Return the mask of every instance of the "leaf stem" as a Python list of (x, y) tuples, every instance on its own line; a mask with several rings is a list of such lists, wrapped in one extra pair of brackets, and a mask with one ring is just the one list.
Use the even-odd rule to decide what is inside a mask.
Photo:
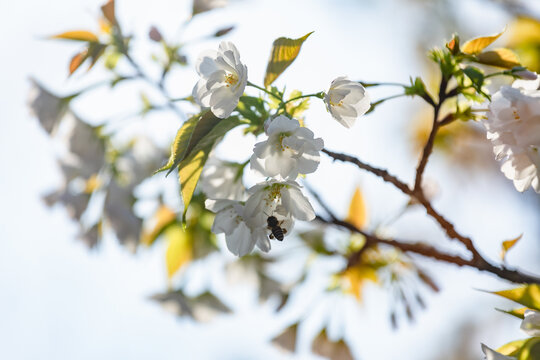
[(283, 101), (282, 97), (279, 96), (271, 92), (264, 88), (252, 83), (248, 81), (247, 84), (247, 85), (258, 89), (272, 96), (281, 101)]

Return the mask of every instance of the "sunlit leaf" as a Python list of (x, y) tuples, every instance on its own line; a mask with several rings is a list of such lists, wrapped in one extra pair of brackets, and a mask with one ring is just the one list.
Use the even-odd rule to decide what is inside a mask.
[(210, 111), (206, 111), (192, 117), (184, 123), (178, 131), (171, 148), (171, 154), (166, 165), (156, 171), (156, 173), (161, 171), (168, 170), (167, 175), (169, 175), (178, 165), (183, 160), (189, 155), (191, 150), (221, 121), (229, 121), (219, 119)]
[(540, 43), (540, 21), (532, 17), (522, 16), (518, 16), (513, 23), (512, 22), (509, 28), (509, 46), (513, 47), (520, 46), (526, 44), (536, 43)]
[(213, 127), (207, 126), (199, 131), (196, 128), (193, 132), (192, 139), (200, 135), (205, 134), (196, 143), (193, 141), (189, 143), (186, 152), (189, 154), (178, 164), (181, 193), (184, 207), (182, 221), (185, 221), (185, 216), (196, 186), (200, 177), (204, 165), (212, 148), (217, 141), (225, 135), (228, 131), (244, 122), (236, 117), (231, 117), (226, 119), (220, 120)]
[(514, 316), (521, 319), (524, 319), (524, 312), (530, 308), (524, 307), (522, 308), (509, 310), (495, 309), (497, 310), (504, 313)]
[(99, 41), (97, 35), (89, 31), (81, 30), (77, 30), (75, 31), (69, 31), (59, 34), (51, 36), (52, 39), (62, 39), (78, 41), (91, 42), (97, 42)]
[(518, 352), (518, 360), (540, 360), (540, 337), (535, 337), (528, 339)]
[(167, 273), (169, 278), (173, 276), (183, 265), (190, 262), (192, 258), (192, 241), (190, 241), (190, 234), (184, 230), (180, 225), (176, 225), (169, 227), (165, 230), (164, 235), (168, 242), (166, 253), (166, 259)]
[(277, 336), (271, 340), (272, 344), (285, 351), (293, 353), (296, 351), (296, 346), (298, 327), (299, 323), (294, 323)]
[(102, 7), (101, 5), (101, 10), (106, 20), (111, 24), (116, 24), (115, 9), (115, 4), (114, 0), (108, 0)]
[(505, 257), (508, 251), (522, 238), (523, 234), (522, 234), (517, 237), (513, 239), (504, 241), (501, 243), (502, 248), (500, 256), (503, 261), (505, 261)]
[(352, 360), (354, 359), (347, 345), (343, 340), (335, 341), (330, 340), (327, 336), (326, 331), (324, 328), (314, 340), (312, 344), (312, 351), (316, 354), (322, 356), (331, 360)]
[(491, 293), (501, 296), (530, 308), (540, 311), (540, 285), (536, 284), (532, 284), (528, 285), (524, 285), (520, 287), (512, 289), (494, 292)]
[(521, 65), (518, 57), (512, 50), (505, 48), (502, 48), (491, 51), (483, 52), (477, 56), (478, 60), (477, 61), (482, 64), (498, 67), (509, 69)]
[(165, 228), (176, 220), (176, 213), (171, 209), (167, 206), (163, 205), (158, 208), (158, 209), (151, 220), (149, 225), (143, 232), (141, 236), (141, 243), (148, 246), (152, 244), (156, 239), (165, 229)]
[(70, 75), (74, 73), (82, 64), (88, 57), (88, 49), (86, 48), (74, 56), (73, 57), (70, 62), (69, 67), (69, 73)]
[(464, 43), (461, 49), (463, 53), (470, 54), (479, 54), (482, 50), (488, 46), (500, 37), (504, 33), (505, 29), (497, 34), (489, 36), (475, 38), (468, 41)]
[(279, 38), (274, 41), (264, 80), (264, 86), (267, 87), (272, 84), (287, 67), (291, 65), (298, 55), (303, 43), (313, 32), (311, 32), (298, 39), (293, 39), (282, 37)]
[(347, 218), (346, 216), (346, 221), (354, 225), (359, 229), (361, 229), (365, 227), (367, 223), (367, 212), (364, 199), (360, 188), (356, 186), (356, 188), (350, 202), (348, 213)]
[(498, 352), (504, 355), (509, 356), (515, 356), (525, 343), (528, 339), (521, 339), (523, 340), (518, 340), (510, 342), (498, 348), (497, 351)]
[(367, 281), (376, 282), (378, 281), (378, 276), (376, 271), (373, 267), (366, 265), (356, 265), (358, 266), (351, 267), (346, 270), (340, 275), (341, 279), (341, 286), (344, 292), (355, 296), (358, 301), (362, 301), (363, 288)]

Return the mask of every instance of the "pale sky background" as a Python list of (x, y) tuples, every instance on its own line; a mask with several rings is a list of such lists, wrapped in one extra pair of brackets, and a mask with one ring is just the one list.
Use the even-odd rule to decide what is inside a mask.
[[(44, 40), (45, 36), (73, 29), (97, 29), (96, 19), (102, 0), (0, 2), (0, 30), (3, 36), (0, 124), (0, 359), (317, 359), (310, 352), (311, 337), (317, 333), (323, 317), (317, 314), (307, 321), (298, 344), (299, 354), (287, 357), (267, 343), (284, 326), (291, 323), (301, 307), (309, 304), (308, 298), (295, 297), (289, 311), (275, 316), (272, 303), (260, 306), (248, 286), (223, 284), (218, 267), (199, 265), (187, 290), (194, 295), (207, 287), (226, 294), (225, 302), (235, 310), (235, 315), (221, 316), (207, 324), (197, 324), (185, 319), (178, 319), (147, 298), (167, 288), (163, 244), (131, 254), (109, 238), (96, 250), (90, 251), (81, 243), (73, 240), (78, 230), (61, 207), (47, 208), (39, 198), (60, 184), (60, 174), (55, 161), (53, 144), (26, 107), (30, 76), (63, 95), (106, 76), (99, 66), (89, 74), (66, 79), (68, 61), (78, 48), (77, 44)], [(238, 25), (227, 39), (235, 43), (249, 69), (250, 81), (261, 84), (272, 41), (279, 36), (298, 37), (314, 30), (295, 63), (276, 83), (308, 93), (325, 90), (334, 78), (344, 74), (355, 80), (407, 82), (409, 76), (421, 75), (416, 38), (431, 32), (422, 9), (428, 2), (400, 1), (232, 0), (229, 7), (196, 17), (188, 29), (186, 38), (212, 32), (227, 25)], [(511, 285), (473, 270), (425, 261), (444, 290), (427, 298), (428, 309), (417, 314), (416, 324), (401, 323), (399, 331), (391, 331), (388, 321), (388, 305), (385, 293), (372, 287), (360, 307), (349, 300), (330, 299), (314, 305), (315, 313), (334, 308), (331, 336), (339, 335), (340, 323), (347, 327), (346, 336), (359, 359), (429, 360), (449, 351), (463, 321), (471, 321), (479, 327), (477, 353), (481, 359), (480, 341), (494, 347), (523, 336), (518, 321), (495, 312), (494, 307), (508, 308), (513, 305), (474, 289), (505, 289)], [(427, 176), (436, 179), (443, 189), (434, 206), (455, 223), (459, 231), (472, 237), (486, 256), (497, 260), (501, 241), (525, 234), (520, 243), (507, 258), (510, 263), (540, 274), (539, 254), (538, 197), (530, 193), (518, 194), (500, 172), (485, 174), (451, 169), (441, 156), (435, 154), (428, 165)], [(322, 102), (315, 102), (307, 115), (308, 126), (324, 140), (327, 148), (359, 155), (362, 159), (411, 180), (416, 161), (410, 150), (408, 125), (415, 110), (422, 106), (421, 101), (400, 98), (358, 122), (352, 130), (345, 130), (325, 112)], [(352, 191), (358, 183), (364, 189), (372, 223), (388, 219), (406, 200), (373, 176), (324, 158), (316, 176), (307, 177), (340, 215), (344, 215)], [(135, 57), (148, 66), (150, 49), (145, 37), (150, 25), (157, 24), (166, 38), (173, 38), (192, 4), (188, 1), (118, 1), (117, 13), (124, 30), (142, 40), (135, 43)], [(89, 121), (97, 123), (110, 116), (127, 114), (138, 109), (140, 87), (124, 86), (119, 96), (102, 89), (74, 103), (75, 110)], [(480, 1), (461, 1), (460, 19), (467, 25), (467, 37), (499, 32), (509, 20), (500, 10)], [(407, 239), (426, 239), (452, 249), (436, 225), (419, 209), (403, 217), (392, 229), (392, 234)], [(169, 114), (151, 116), (133, 128), (147, 132), (159, 144), (171, 142), (179, 123)], [(196, 73), (189, 68), (168, 81), (172, 95), (186, 96), (196, 81)], [(228, 157), (249, 153), (255, 139), (246, 140), (238, 151), (235, 133), (227, 138), (220, 151)], [(217, 47), (218, 41), (209, 41), (187, 48), (192, 61), (201, 49)], [(425, 37), (426, 46), (442, 45), (451, 33)], [(392, 89), (373, 92), (373, 99), (393, 93)]]

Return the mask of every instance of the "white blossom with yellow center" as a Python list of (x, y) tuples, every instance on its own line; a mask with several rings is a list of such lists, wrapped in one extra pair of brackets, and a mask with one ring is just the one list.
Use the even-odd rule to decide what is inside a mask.
[(233, 43), (224, 41), (220, 43), (218, 51), (212, 50), (208, 50), (201, 53), (196, 63), (196, 68), (201, 78), (195, 86), (192, 93), (193, 97), (200, 106), (210, 108), (213, 114), (220, 118), (227, 118), (237, 106), (239, 99), (243, 93), (247, 83), (247, 68), (240, 60), (240, 56), (236, 48)]
[(503, 160), (501, 170), (507, 178), (512, 180), (516, 189), (522, 193), (531, 185), (536, 192), (540, 194), (540, 92), (539, 88), (540, 78), (532, 81), (518, 80), (514, 82), (512, 86), (502, 86), (499, 91), (494, 94), (487, 114), (487, 118), (483, 123), (487, 131), (487, 137), (492, 143), (494, 152), (497, 160)]
[(312, 221), (315, 217), (315, 213), (308, 199), (302, 194), (300, 185), (293, 181), (285, 181), (272, 180), (259, 183), (248, 190), (250, 196), (246, 202), (244, 210), (244, 216), (252, 227), (265, 227), (268, 216), (275, 216), (277, 212), (284, 218), (296, 219), (306, 221)]
[(363, 86), (357, 82), (349, 80), (345, 77), (338, 77), (332, 81), (331, 85), (324, 99), (327, 109), (334, 118), (344, 126), (348, 128), (354, 125), (357, 118), (365, 114), (370, 109), (370, 99), (369, 95)]
[(320, 152), (324, 146), (324, 141), (320, 138), (314, 138), (313, 132), (305, 127), (301, 127), (297, 120), (281, 115), (271, 121), (268, 126), (266, 132), (268, 136), (267, 140), (255, 144), (254, 152), (250, 160), (251, 168), (260, 172), (265, 176), (272, 177), (280, 176), (283, 179), (289, 179), (294, 180), (300, 174), (306, 174), (314, 172), (318, 167), (320, 160)]

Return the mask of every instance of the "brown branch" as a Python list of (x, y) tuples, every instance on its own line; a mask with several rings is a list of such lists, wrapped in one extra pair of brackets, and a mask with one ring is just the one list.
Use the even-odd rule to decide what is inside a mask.
[(474, 258), (469, 260), (459, 256), (446, 253), (441, 251), (430, 245), (420, 242), (407, 242), (400, 240), (381, 238), (357, 228), (353, 224), (337, 219), (331, 220), (327, 220), (319, 216), (316, 219), (322, 222), (347, 229), (354, 233), (362, 234), (366, 240), (365, 246), (358, 251), (349, 256), (348, 267), (353, 266), (360, 261), (362, 252), (366, 249), (377, 244), (384, 244), (399, 249), (404, 252), (417, 254), (426, 257), (453, 264), (461, 267), (464, 266), (491, 273), (503, 279), (516, 283), (540, 284), (540, 278), (511, 269), (496, 266), (481, 258), (481, 262)]
[(412, 196), (414, 195), (412, 190), (408, 186), (407, 184), (397, 178), (396, 176), (392, 175), (386, 170), (374, 167), (361, 161), (357, 158), (353, 156), (341, 153), (332, 152), (324, 148), (321, 151), (334, 159), (345, 162), (349, 162), (354, 164), (361, 169), (368, 171), (383, 179), (383, 180), (392, 184), (406, 194)]

